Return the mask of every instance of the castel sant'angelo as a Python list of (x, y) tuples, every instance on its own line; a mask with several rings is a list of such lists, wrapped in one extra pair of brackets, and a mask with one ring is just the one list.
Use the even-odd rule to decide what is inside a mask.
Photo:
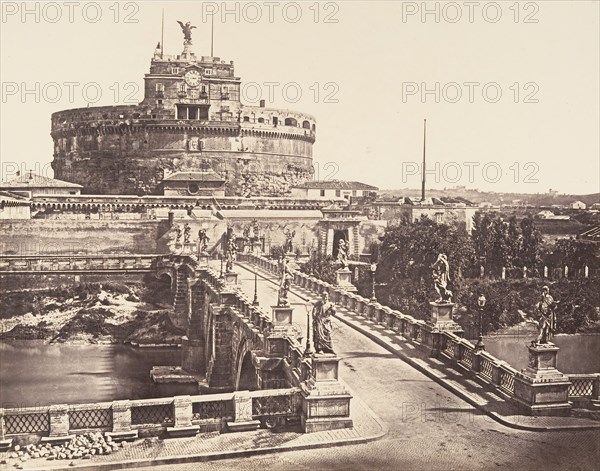
[[(54, 143), (54, 159), (52, 165), (56, 178), (83, 185), (85, 194), (161, 194), (160, 185), (163, 179), (176, 172), (212, 170), (225, 181), (225, 194), (244, 196), (283, 196), (290, 186), (312, 178), (312, 146), (315, 141), (316, 123), (312, 116), (284, 109), (266, 108), (262, 99), (259, 106), (246, 106), (241, 101), (241, 78), (235, 75), (233, 62), (222, 61), (219, 57), (205, 56), (198, 58), (192, 49), (192, 27), (189, 22), (181, 25), (184, 35), (184, 50), (178, 55), (165, 55), (159, 43), (151, 60), (150, 71), (145, 75), (144, 100), (137, 105), (126, 105), (79, 108), (56, 112), (52, 116), (52, 136)], [(200, 190), (195, 184), (188, 190), (191, 197)]]

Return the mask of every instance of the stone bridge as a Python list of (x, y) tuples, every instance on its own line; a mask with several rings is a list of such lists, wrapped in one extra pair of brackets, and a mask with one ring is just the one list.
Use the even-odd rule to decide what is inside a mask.
[[(260, 288), (261, 302), (251, 301), (247, 290), (254, 280), (255, 291), (259, 286), (257, 279), (251, 280), (250, 272), (240, 264), (235, 265), (236, 272), (223, 272), (218, 260), (201, 259), (191, 254), (160, 254), (148, 255), (123, 254), (117, 255), (27, 256), (0, 256), (0, 276), (3, 281), (16, 277), (29, 277), (33, 275), (52, 275), (75, 276), (92, 274), (114, 276), (118, 274), (150, 274), (169, 283), (174, 298), (172, 319), (175, 325), (186, 330), (186, 335), (182, 339), (182, 363), (180, 367), (154, 367), (151, 373), (154, 381), (164, 383), (196, 382), (203, 393), (223, 393), (232, 391), (298, 388), (302, 391), (301, 414), (303, 428), (307, 431), (348, 427), (352, 425), (350, 417), (350, 394), (338, 379), (338, 358), (335, 354), (312, 356), (306, 355), (304, 341), (307, 331), (305, 301), (291, 297), (292, 305), (288, 308), (276, 308), (277, 290), (272, 281), (261, 278)], [(304, 323), (292, 323), (294, 309), (298, 305), (301, 309), (299, 315)], [(252, 421), (239, 427), (253, 427), (259, 425)]]

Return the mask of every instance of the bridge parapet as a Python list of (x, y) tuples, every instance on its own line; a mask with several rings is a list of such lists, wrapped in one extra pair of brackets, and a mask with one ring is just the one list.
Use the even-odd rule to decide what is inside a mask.
[[(11, 409), (0, 409), (0, 439), (24, 436), (49, 437), (57, 439), (67, 439), (69, 435), (92, 431), (105, 432), (116, 436), (128, 434), (136, 436), (140, 430), (157, 433), (164, 431), (177, 435), (177, 429), (192, 427), (201, 431), (225, 431), (228, 423), (236, 420), (239, 415), (248, 416), (255, 420), (266, 421), (282, 417), (299, 417), (301, 412), (300, 399), (300, 390), (296, 388), (235, 392), (217, 394), (169, 397), (153, 399), (117, 401), (85, 404), (48, 406)], [(247, 411), (236, 410), (235, 404), (237, 395), (249, 396), (251, 400), (251, 410)]]
[(100, 271), (118, 271), (149, 272), (153, 270), (155, 265), (155, 261), (164, 255), (149, 254), (89, 255), (62, 255), (0, 256), (0, 273), (5, 274), (17, 273), (22, 274), (28, 274), (71, 272), (70, 273)]

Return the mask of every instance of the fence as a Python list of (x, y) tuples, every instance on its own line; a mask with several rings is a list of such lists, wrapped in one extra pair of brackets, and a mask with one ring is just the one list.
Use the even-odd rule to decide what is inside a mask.
[[(142, 430), (165, 430), (169, 427), (179, 427), (193, 425), (209, 425), (219, 430), (225, 427), (228, 422), (234, 422), (238, 417), (258, 419), (281, 417), (297, 417), (301, 412), (300, 389), (295, 388), (273, 390), (243, 391), (221, 394), (186, 396), (142, 400), (122, 401), (75, 405), (62, 405), (13, 409), (0, 409), (0, 438), (24, 435), (62, 437), (72, 434), (92, 431), (115, 432)], [(249, 399), (245, 402), (239, 398)]]
[[(356, 294), (344, 291), (338, 287), (301, 272), (294, 271), (294, 283), (303, 288), (318, 293), (327, 291), (332, 302), (367, 319), (382, 325), (402, 336), (407, 340), (419, 344), (426, 343), (428, 332), (425, 321), (419, 320)], [(440, 351), (442, 358), (460, 366), (463, 371), (473, 373), (509, 397), (513, 397), (515, 377), (520, 374), (517, 370), (483, 350), (479, 350), (470, 342), (450, 332), (444, 332), (441, 337)], [(568, 375), (572, 384), (569, 389), (569, 400), (590, 399), (596, 401), (600, 400), (600, 373), (583, 375)], [(253, 254), (245, 254), (242, 259), (269, 271), (277, 273), (279, 269), (277, 263)]]

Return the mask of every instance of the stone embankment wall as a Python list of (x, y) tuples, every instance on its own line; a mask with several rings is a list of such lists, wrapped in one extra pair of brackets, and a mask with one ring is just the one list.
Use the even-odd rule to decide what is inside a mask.
[(0, 222), (0, 230), (2, 237), (0, 244), (0, 255), (45, 255), (86, 253), (87, 254), (118, 253), (146, 254), (163, 253), (167, 251), (167, 247), (159, 240), (168, 229), (167, 221), (154, 220), (140, 221), (61, 220), (41, 219), (39, 220), (6, 220)]

